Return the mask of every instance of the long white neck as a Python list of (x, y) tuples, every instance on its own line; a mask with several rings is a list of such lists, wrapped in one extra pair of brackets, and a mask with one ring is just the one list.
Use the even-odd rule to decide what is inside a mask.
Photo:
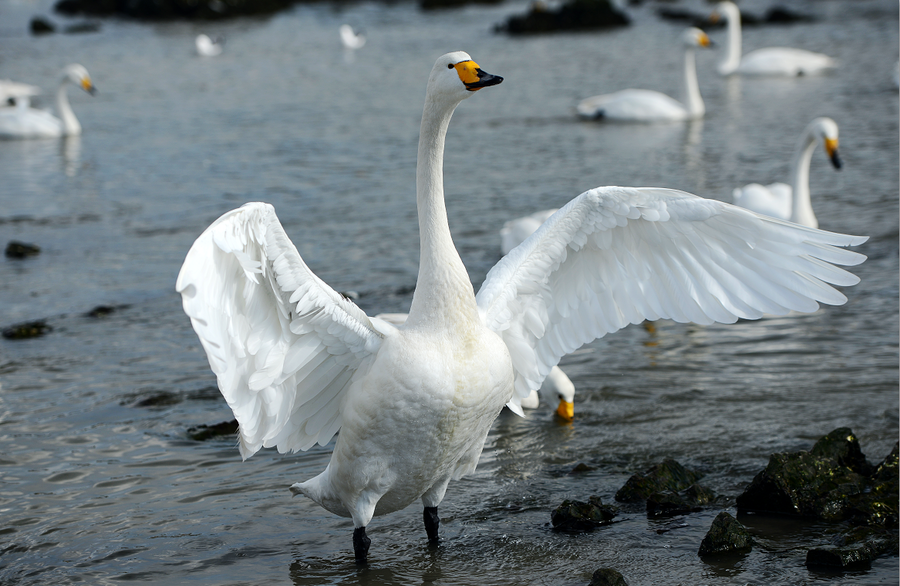
[(58, 115), (62, 122), (62, 127), (63, 135), (79, 135), (82, 131), (81, 126), (74, 114), (67, 98), (66, 87), (68, 82), (65, 77), (60, 83), (56, 93), (56, 107)]
[(720, 7), (726, 12), (727, 26), (727, 49), (724, 57), (718, 66), (719, 73), (723, 75), (727, 75), (736, 71), (739, 67), (742, 55), (741, 19), (739, 9), (733, 5), (724, 5)]
[(818, 228), (818, 222), (812, 208), (809, 187), (809, 172), (812, 155), (817, 145), (817, 140), (814, 132), (806, 132), (794, 154), (791, 165), (792, 204), (791, 221), (809, 227)]
[(705, 112), (705, 106), (700, 93), (696, 70), (695, 55), (694, 48), (688, 47), (685, 50), (684, 60), (683, 77), (684, 104), (687, 109), (690, 116), (694, 118), (698, 118), (703, 116)]
[(421, 124), (417, 163), (417, 203), (420, 237), (420, 259), (418, 279), (406, 325), (413, 328), (422, 323), (449, 326), (463, 318), (477, 319), (477, 307), (475, 303), (474, 292), (468, 274), (454, 245), (449, 227), (443, 191), (443, 158), (446, 133), (455, 105), (449, 106), (437, 104), (427, 97)]

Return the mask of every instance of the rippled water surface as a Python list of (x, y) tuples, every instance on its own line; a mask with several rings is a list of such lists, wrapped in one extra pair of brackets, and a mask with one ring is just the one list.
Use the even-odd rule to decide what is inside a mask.
[[(898, 438), (898, 94), (891, 80), (898, 54), (898, 6), (893, 0), (795, 2), (791, 5), (821, 17), (812, 24), (744, 29), (745, 49), (784, 44), (825, 52), (842, 63), (833, 75), (800, 79), (721, 79), (714, 74), (715, 52), (699, 55), (700, 85), (708, 110), (703, 122), (649, 127), (584, 123), (573, 117), (576, 100), (605, 91), (639, 86), (677, 94), (680, 56), (673, 47), (683, 25), (659, 20), (651, 3), (632, 9), (634, 26), (613, 32), (511, 39), (490, 30), (525, 3), (421, 13), (412, 3), (305, 6), (270, 18), (207, 24), (142, 24), (110, 19), (97, 34), (27, 37), (27, 20), (35, 13), (51, 14), (49, 1), (0, 0), (0, 76), (51, 87), (61, 66), (75, 60), (89, 68), (100, 93), (68, 92), (85, 131), (81, 138), (0, 142), (0, 243), (18, 239), (43, 248), (34, 259), (0, 261), (0, 327), (44, 317), (53, 330), (41, 339), (0, 342), (0, 584), (113, 584), (127, 582), (214, 584), (585, 584), (596, 567), (615, 567), (633, 584), (897, 584), (897, 557), (878, 560), (870, 570), (833, 576), (805, 569), (805, 549), (827, 543), (833, 527), (752, 517), (745, 521), (758, 540), (752, 554), (724, 562), (703, 561), (695, 553), (717, 509), (660, 522), (647, 520), (641, 509), (623, 509), (616, 524), (583, 536), (552, 533), (548, 513), (565, 498), (610, 500), (628, 477), (669, 456), (706, 474), (703, 483), (732, 500), (777, 451), (808, 449), (818, 437), (842, 425), (855, 430), (870, 461), (879, 462)], [(522, 419), (505, 413), (496, 421), (475, 474), (452, 484), (441, 507), (443, 544), (428, 548), (418, 506), (372, 522), (371, 565), (358, 570), (352, 561), (351, 523), (289, 493), (286, 486), (321, 472), (329, 458), (329, 447), (284, 457), (269, 449), (242, 463), (232, 440), (191, 442), (187, 428), (232, 419), (173, 288), (176, 273), (193, 239), (220, 214), (249, 200), (271, 201), (311, 269), (338, 290), (360, 292), (358, 304), (369, 313), (407, 310), (416, 277), (418, 240), (414, 204), (414, 165), (425, 80), (437, 55), (456, 49), (468, 50), (484, 69), (506, 77), (503, 85), (480, 92), (457, 109), (448, 138), (445, 177), (451, 228), (476, 287), (499, 256), (498, 230), (505, 220), (564, 203), (587, 188), (610, 184), (668, 186), (727, 201), (736, 185), (787, 180), (789, 160), (800, 132), (814, 116), (829, 115), (839, 123), (844, 170), (835, 173), (819, 151), (812, 162), (811, 192), (822, 228), (871, 237), (847, 304), (813, 313), (710, 328), (661, 322), (654, 331), (632, 326), (562, 359), (577, 388), (575, 423), (562, 426), (545, 407)], [(195, 57), (192, 38), (200, 31), (227, 36), (226, 50), (214, 60)], [(370, 42), (354, 56), (343, 53), (336, 30), (343, 21), (365, 29)], [(99, 304), (118, 308), (102, 318), (85, 315)], [(769, 5), (756, 0), (742, 3), (759, 14)], [(698, 1), (679, 4), (704, 13), (710, 6)], [(570, 474), (580, 462), (594, 470)]]

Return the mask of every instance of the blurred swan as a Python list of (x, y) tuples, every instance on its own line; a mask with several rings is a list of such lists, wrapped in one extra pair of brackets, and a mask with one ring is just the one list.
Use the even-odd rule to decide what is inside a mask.
[[(538, 409), (541, 398), (549, 405), (557, 404), (556, 412), (563, 420), (570, 421), (574, 420), (574, 401), (575, 387), (571, 380), (559, 367), (554, 365), (541, 385), (539, 391), (532, 390), (529, 395), (520, 401), (521, 408)], [(383, 313), (376, 315), (376, 319), (381, 319), (395, 326), (402, 326), (408, 317), (407, 313)]]
[(38, 95), (41, 93), (40, 87), (10, 80), (0, 80), (0, 107), (8, 105), (28, 105), (30, 97)]
[(733, 200), (736, 205), (773, 217), (790, 221), (813, 228), (818, 228), (818, 223), (811, 204), (809, 186), (809, 172), (812, 155), (817, 145), (821, 144), (835, 169), (840, 169), (842, 164), (838, 152), (838, 126), (831, 118), (821, 117), (812, 121), (803, 132), (792, 159), (790, 175), (792, 184), (776, 183), (765, 186), (754, 183), (733, 190)]
[(742, 56), (740, 9), (731, 1), (718, 3), (711, 17), (713, 21), (724, 18), (727, 22), (728, 47), (723, 59), (718, 66), (718, 72), (722, 75), (729, 75), (735, 73), (749, 75), (768, 75), (795, 76), (819, 73), (836, 66), (835, 60), (825, 55), (800, 49), (777, 47), (759, 49)]
[(70, 64), (61, 71), (61, 79), (56, 94), (56, 108), (59, 118), (46, 111), (28, 107), (27, 103), (15, 108), (0, 108), (0, 138), (31, 138), (79, 135), (82, 129), (69, 104), (66, 91), (67, 84), (73, 83), (92, 95), (96, 92), (86, 68), (78, 64)]
[[(828, 284), (853, 285), (860, 279), (835, 265), (857, 265), (866, 257), (840, 247), (859, 244), (867, 238), (828, 233), (761, 216), (735, 206), (670, 189), (607, 187), (592, 189), (572, 200), (490, 270), (477, 295), (452, 239), (444, 198), (443, 157), (447, 130), (456, 107), (474, 92), (503, 80), (485, 72), (463, 51), (440, 56), (428, 77), (415, 173), (421, 262), (407, 321), (400, 328), (368, 315), (317, 277), (303, 261), (268, 203), (250, 203), (224, 214), (200, 235), (188, 252), (175, 284), (222, 392), (239, 423), (239, 448), (245, 459), (264, 446), (287, 452), (328, 444), (339, 429), (331, 460), (320, 475), (290, 487), (337, 515), (352, 518), (354, 555), (358, 563), (366, 563), (370, 542), (365, 529), (373, 517), (399, 510), (421, 499), (428, 540), (438, 541), (439, 507), (450, 482), (474, 471), (491, 425), (505, 405), (521, 416), (520, 400), (540, 385), (559, 358), (596, 338), (649, 318), (706, 324), (817, 310), (819, 302), (842, 305), (847, 298)], [(477, 187), (468, 168), (452, 170), (456, 180)]]
[(218, 56), (222, 53), (224, 45), (224, 39), (217, 37), (214, 39), (205, 34), (200, 33), (195, 39), (195, 44), (198, 55), (208, 57)]
[(345, 48), (350, 49), (358, 49), (363, 47), (366, 42), (366, 37), (360, 33), (356, 33), (350, 25), (346, 24), (342, 24), (339, 29), (340, 38)]
[(698, 86), (694, 49), (711, 46), (709, 38), (701, 29), (689, 28), (681, 36), (684, 52), (682, 87), (684, 96), (684, 104), (660, 92), (640, 89), (627, 89), (582, 100), (577, 106), (578, 114), (585, 118), (632, 122), (654, 122), (673, 121), (700, 118), (705, 114), (705, 108)]
[(503, 255), (507, 254), (522, 242), (535, 231), (551, 216), (558, 210), (554, 209), (542, 210), (529, 215), (505, 222), (500, 231), (501, 241), (501, 251)]

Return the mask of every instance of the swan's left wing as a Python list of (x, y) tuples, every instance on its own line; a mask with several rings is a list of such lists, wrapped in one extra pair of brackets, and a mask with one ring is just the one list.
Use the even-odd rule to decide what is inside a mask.
[(859, 278), (833, 265), (857, 265), (866, 257), (840, 247), (862, 244), (867, 238), (830, 233), (759, 215), (735, 206), (670, 189), (605, 187), (583, 193), (553, 215), (530, 237), (499, 261), (487, 276), (476, 298), (485, 325), (502, 336), (509, 349), (515, 371), (515, 393), (508, 407), (521, 414), (517, 401), (539, 386), (557, 360), (578, 347), (632, 323), (663, 318), (702, 324), (760, 318), (764, 314), (783, 315), (790, 311), (813, 312), (820, 302), (839, 306), (847, 298), (829, 285), (853, 286)]
[(281, 452), (305, 450), (317, 443), (325, 446), (342, 424), (340, 405), (345, 392), (358, 369), (364, 368), (364, 360), (378, 350), (384, 337), (393, 327), (379, 320), (370, 320), (361, 309), (320, 280), (305, 264), (279, 222), (271, 205), (251, 202), (218, 218), (197, 240), (188, 252), (175, 286), (182, 295), (183, 306), (205, 350), (220, 389), (239, 423), (241, 454), (245, 459), (262, 447), (277, 447)]

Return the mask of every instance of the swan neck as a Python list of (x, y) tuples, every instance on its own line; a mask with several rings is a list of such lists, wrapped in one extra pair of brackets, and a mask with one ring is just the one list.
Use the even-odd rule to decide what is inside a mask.
[(719, 73), (723, 75), (727, 75), (736, 71), (740, 64), (742, 53), (742, 43), (741, 18), (739, 10), (735, 7), (728, 6), (726, 19), (727, 21), (727, 48), (723, 59), (719, 65)]
[(691, 47), (685, 49), (683, 75), (683, 81), (684, 103), (690, 116), (694, 118), (702, 117), (705, 112), (705, 106), (700, 93), (696, 69), (695, 51)]
[(812, 156), (817, 144), (815, 136), (811, 133), (807, 133), (803, 137), (794, 154), (791, 165), (792, 204), (791, 221), (810, 227), (818, 227), (818, 223), (812, 208), (809, 187), (809, 173)]
[(432, 325), (452, 325), (466, 315), (474, 320), (477, 315), (473, 289), (467, 272), (453, 242), (448, 222), (443, 186), (443, 160), (445, 140), (448, 126), (456, 104), (437, 104), (427, 96), (420, 131), (417, 164), (417, 204), (420, 238), (420, 258), (418, 280), (406, 325), (411, 328), (424, 323)]
[(68, 81), (65, 77), (60, 83), (57, 89), (56, 96), (56, 104), (57, 112), (62, 123), (62, 131), (63, 135), (77, 135), (81, 133), (81, 126), (70, 106), (67, 96), (67, 85)]

